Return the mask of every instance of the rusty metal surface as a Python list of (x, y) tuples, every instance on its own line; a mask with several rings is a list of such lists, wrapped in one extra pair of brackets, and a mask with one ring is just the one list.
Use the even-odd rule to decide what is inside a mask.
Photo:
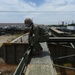
[(48, 64), (31, 64), (27, 66), (29, 67), (28, 68), (25, 75), (56, 75), (56, 73), (53, 68), (52, 65)]
[(42, 43), (41, 46), (43, 47), (43, 51), (41, 55), (32, 56), (32, 58), (30, 64), (28, 65), (27, 70), (25, 74), (26, 75), (57, 75), (55, 68), (53, 66), (53, 61), (51, 59), (50, 54), (48, 50), (47, 44), (46, 43)]
[(51, 63), (52, 65), (52, 61), (50, 57), (48, 52), (44, 51), (43, 51), (41, 55), (33, 56), (31, 60), (31, 63), (29, 64), (38, 64), (36, 63), (41, 64), (50, 64)]
[(50, 37), (48, 41), (49, 42), (73, 42), (71, 43), (75, 42), (75, 37)]
[(28, 47), (28, 44), (26, 43), (4, 43), (4, 48), (3, 49), (2, 56), (6, 63), (15, 64), (15, 63), (19, 63), (19, 62), (23, 55), (26, 51)]
[(48, 48), (46, 43), (41, 43), (42, 48), (43, 46), (43, 51), (40, 55), (32, 56), (32, 58), (30, 64), (36, 64), (34, 63), (43, 64), (50, 64), (51, 63), (52, 65), (52, 62)]

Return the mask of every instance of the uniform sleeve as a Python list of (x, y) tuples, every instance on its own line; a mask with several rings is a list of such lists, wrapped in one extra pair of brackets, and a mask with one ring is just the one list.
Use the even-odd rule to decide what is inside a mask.
[(38, 42), (39, 39), (39, 28), (37, 27), (35, 27), (34, 32), (34, 36)]
[(33, 43), (34, 44), (39, 41), (39, 31), (38, 27), (35, 27), (33, 33), (33, 37), (31, 39)]
[(28, 40), (29, 45), (31, 43), (32, 31), (30, 26), (28, 29), (27, 27), (28, 33), (29, 31)]

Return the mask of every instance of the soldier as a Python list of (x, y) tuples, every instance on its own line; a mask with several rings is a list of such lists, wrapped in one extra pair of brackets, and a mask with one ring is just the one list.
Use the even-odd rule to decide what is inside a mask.
[(25, 26), (26, 26), (29, 33), (29, 37), (28, 38), (29, 44), (32, 44), (34, 49), (33, 50), (32, 52), (35, 54), (40, 54), (41, 53), (43, 49), (40, 44), (40, 42), (45, 42), (49, 39), (49, 35), (47, 31), (44, 27), (38, 26), (34, 26), (32, 19), (28, 18), (26, 18), (24, 22)]

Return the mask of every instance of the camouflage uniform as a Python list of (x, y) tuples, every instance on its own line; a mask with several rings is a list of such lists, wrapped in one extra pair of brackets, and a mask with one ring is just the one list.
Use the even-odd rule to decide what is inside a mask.
[(46, 29), (42, 26), (38, 26), (34, 27), (34, 25), (31, 19), (30, 18), (26, 18), (24, 22), (27, 27), (27, 31), (29, 31), (29, 37), (28, 38), (29, 44), (32, 44), (35, 51), (42, 51), (42, 48), (40, 44), (38, 43), (42, 42), (46, 42), (49, 38), (49, 35)]
[(40, 26), (36, 26), (38, 27), (34, 27), (33, 30), (33, 36), (31, 38), (29, 33), (29, 39), (32, 43), (34, 48), (36, 51), (40, 51), (41, 50), (42, 52), (42, 46), (41, 48), (40, 42), (45, 42), (49, 39), (49, 35), (47, 31), (44, 27)]

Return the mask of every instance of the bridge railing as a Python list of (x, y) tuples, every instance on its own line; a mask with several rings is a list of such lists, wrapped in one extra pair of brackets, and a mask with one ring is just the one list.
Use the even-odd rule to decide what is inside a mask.
[(30, 52), (29, 47), (28, 49), (25, 53), (20, 62), (13, 75), (22, 75), (26, 72), (24, 72), (26, 69), (27, 64), (29, 60), (29, 56)]

